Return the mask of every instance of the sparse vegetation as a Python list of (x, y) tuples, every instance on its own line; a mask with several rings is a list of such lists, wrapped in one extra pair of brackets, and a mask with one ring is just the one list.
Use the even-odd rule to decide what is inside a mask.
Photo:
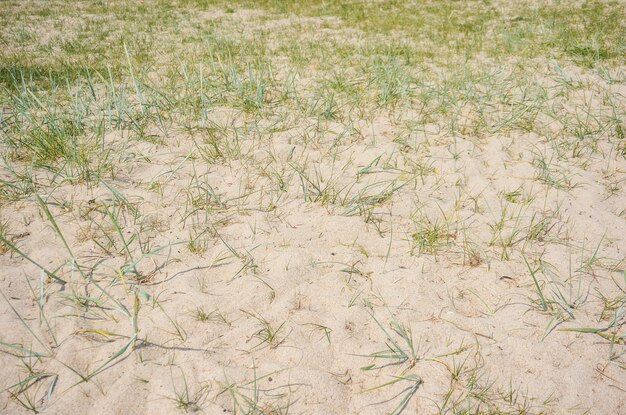
[(626, 356), (626, 154), (625, 115), (626, 6), (622, 0), (542, 1), (284, 0), (3, 1), (0, 11), (0, 367), (0, 413), (90, 412), (99, 407), (114, 412), (185, 412), (261, 414), (314, 413), (619, 413), (624, 407)]

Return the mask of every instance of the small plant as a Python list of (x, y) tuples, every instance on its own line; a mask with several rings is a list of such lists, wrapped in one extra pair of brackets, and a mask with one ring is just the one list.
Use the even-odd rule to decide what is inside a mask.
[(270, 372), (263, 375), (258, 375), (256, 363), (253, 360), (253, 376), (252, 380), (239, 383), (230, 381), (225, 373), (223, 382), (218, 382), (222, 390), (218, 393), (218, 397), (226, 393), (230, 399), (233, 413), (238, 413), (252, 415), (288, 415), (291, 404), (291, 393), (290, 389), (291, 385), (280, 385), (269, 387), (262, 387), (261, 382), (273, 382), (273, 377), (282, 372), (281, 370)]
[(230, 322), (226, 318), (224, 315), (217, 310), (209, 311), (211, 312), (206, 312), (203, 307), (199, 307), (194, 310), (192, 314), (195, 319), (200, 322), (206, 322), (222, 324), (229, 326)]
[[(371, 312), (370, 315), (378, 327), (382, 330), (386, 337), (387, 343), (387, 349), (382, 351), (372, 353), (367, 356), (376, 362), (380, 360), (384, 361), (389, 360), (392, 365), (398, 365), (407, 364), (403, 372), (414, 367), (419, 359), (418, 352), (413, 343), (411, 328), (394, 321), (389, 322), (390, 331), (396, 335), (392, 335), (375, 317)], [(381, 365), (375, 363), (361, 368), (364, 370), (371, 370), (387, 366), (387, 361)], [(393, 338), (397, 337), (403, 342), (398, 342)]]
[(423, 382), (422, 378), (415, 374), (408, 373), (417, 363), (420, 359), (417, 348), (414, 345), (411, 328), (394, 321), (389, 322), (390, 331), (384, 327), (368, 309), (368, 312), (376, 324), (382, 331), (386, 337), (386, 350), (375, 352), (368, 355), (359, 355), (370, 359), (375, 362), (360, 369), (368, 371), (375, 370), (398, 366), (401, 369), (397, 375), (391, 375), (391, 380), (380, 385), (363, 390), (362, 393), (370, 392), (391, 386), (400, 383), (408, 383), (408, 386), (394, 397), (402, 396), (396, 407), (390, 413), (397, 415), (403, 412), (411, 399)]
[(261, 316), (256, 314), (241, 310), (246, 314), (256, 320), (258, 328), (256, 332), (251, 336), (260, 341), (252, 348), (255, 349), (260, 346), (265, 345), (272, 349), (277, 347), (284, 343), (288, 334), (283, 334), (283, 328), (286, 322), (283, 322), (277, 326), (271, 323)]
[(174, 390), (173, 398), (167, 398), (174, 402), (176, 408), (181, 411), (187, 413), (191, 412), (194, 413), (199, 411), (202, 409), (202, 405), (210, 390), (210, 385), (201, 385), (196, 391), (192, 392), (186, 378), (184, 371), (180, 368), (182, 383), (182, 387), (177, 387), (174, 381), (173, 374), (172, 375), (172, 382)]
[(11, 251), (11, 246), (15, 246), (15, 242), (12, 237), (9, 233), (8, 222), (0, 220), (0, 256), (6, 252)]
[(456, 233), (450, 230), (447, 224), (436, 222), (424, 221), (417, 225), (418, 229), (411, 234), (411, 255), (417, 250), (418, 253), (435, 253), (439, 250), (447, 245), (456, 238)]

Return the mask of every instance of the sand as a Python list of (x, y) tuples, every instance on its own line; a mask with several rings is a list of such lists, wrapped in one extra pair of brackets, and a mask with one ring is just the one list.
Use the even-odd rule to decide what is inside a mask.
[[(406, 413), (500, 413), (617, 414), (626, 412), (625, 328), (626, 160), (614, 142), (600, 138), (597, 150), (574, 158), (575, 151), (558, 144), (561, 137), (572, 137), (563, 118), (538, 114), (532, 131), (496, 129), (497, 120), (506, 119), (506, 105), (492, 108), (493, 125), (477, 127), (476, 106), (459, 106), (455, 133), (438, 120), (411, 129), (406, 126), (418, 117), (415, 106), (349, 122), (302, 115), (290, 124), (273, 115), (263, 119), (227, 105), (210, 108), (206, 122), (225, 127), (221, 145), (237, 143), (239, 157), (202, 158), (212, 150), (199, 136), (181, 130), (151, 131), (156, 140), (138, 140), (126, 129), (105, 133), (102, 146), (116, 149), (116, 173), (94, 183), (56, 179), (53, 171), (33, 170), (40, 196), (68, 244), (71, 255), (34, 194), (2, 204), (2, 216), (16, 247), (39, 265), (7, 247), (0, 256), (0, 342), (0, 390), (0, 413), (13, 414), (29, 412), (10, 395), (20, 389), (12, 386), (36, 372), (41, 378), (24, 392), (41, 413), (140, 414), (202, 413), (377, 414), (400, 408)], [(624, 82), (611, 84), (590, 71), (573, 65), (562, 70), (587, 87), (570, 91), (567, 97), (549, 92), (552, 105), (572, 110), (589, 107), (602, 114), (610, 112), (599, 90), (612, 93), (624, 114)], [(298, 24), (341, 26), (341, 20), (308, 18)], [(548, 69), (535, 80), (550, 91), (556, 79)], [(122, 237), (136, 262), (137, 274), (120, 272), (130, 262)], [(262, 12), (242, 11), (227, 19), (258, 19)], [(286, 17), (266, 24), (275, 30), (290, 24)], [(406, 358), (386, 359), (392, 348), (407, 352)], [(124, 234), (118, 235), (108, 212), (114, 212)], [(40, 269), (54, 270), (65, 283), (55, 281)], [(304, 76), (299, 82), (303, 89), (317, 82)], [(14, 175), (3, 167), (0, 178), (13, 181)], [(29, 163), (15, 164), (24, 171)]]

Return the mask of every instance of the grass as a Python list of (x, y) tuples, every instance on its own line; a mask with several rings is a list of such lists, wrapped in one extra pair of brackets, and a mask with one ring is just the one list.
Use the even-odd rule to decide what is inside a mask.
[(272, 381), (272, 377), (281, 372), (270, 372), (263, 375), (258, 375), (256, 365), (253, 363), (253, 379), (249, 381), (235, 382), (230, 381), (228, 377), (224, 374), (224, 381), (219, 383), (221, 390), (218, 395), (225, 395), (229, 397), (231, 407), (233, 412), (245, 414), (288, 414), (291, 403), (289, 385), (282, 385), (275, 388), (266, 389), (261, 387), (260, 383), (265, 380)]
[(257, 321), (256, 325), (258, 328), (251, 337), (258, 340), (257, 344), (253, 346), (253, 349), (266, 345), (271, 349), (275, 349), (276, 348), (284, 343), (289, 333), (285, 334), (283, 329), (285, 322), (278, 324), (274, 324), (264, 318), (264, 317), (243, 311), (248, 315)]
[(181, 368), (182, 386), (176, 386), (173, 375), (172, 376), (172, 381), (174, 392), (173, 397), (169, 398), (173, 401), (177, 409), (185, 413), (202, 411), (202, 406), (204, 399), (206, 399), (209, 387), (208, 385), (203, 385), (196, 391), (191, 391), (184, 373)]
[[(0, 386), (0, 406), (11, 412), (60, 412), (113, 403), (116, 387), (135, 391), (144, 411), (167, 410), (269, 414), (305, 411), (323, 412), (546, 413), (580, 410), (615, 412), (616, 391), (624, 389), (624, 262), (626, 156), (624, 83), (625, 17), (622, 1), (540, 2), (375, 1), (217, 0), (49, 2), (7, 0), (0, 11), (0, 203), (0, 364), (9, 369)], [(580, 354), (581, 365), (603, 363), (602, 380), (580, 379), (587, 389), (605, 391), (585, 403), (572, 395), (569, 367), (556, 359), (569, 357), (565, 342)], [(534, 351), (527, 360), (504, 365), (498, 357), (502, 350), (514, 357), (520, 346)], [(162, 378), (171, 379), (171, 389), (156, 409), (154, 395)], [(515, 348), (498, 334), (505, 321), (515, 343)], [(346, 373), (339, 385), (324, 373)], [(128, 411), (122, 398), (114, 411)]]

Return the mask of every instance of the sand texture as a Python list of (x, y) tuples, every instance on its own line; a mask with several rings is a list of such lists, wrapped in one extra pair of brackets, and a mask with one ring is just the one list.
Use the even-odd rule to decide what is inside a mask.
[(127, 2), (3, 1), (0, 17), (0, 153), (0, 413), (89, 414), (477, 414), (626, 414), (626, 86), (623, 2), (368, 2)]

